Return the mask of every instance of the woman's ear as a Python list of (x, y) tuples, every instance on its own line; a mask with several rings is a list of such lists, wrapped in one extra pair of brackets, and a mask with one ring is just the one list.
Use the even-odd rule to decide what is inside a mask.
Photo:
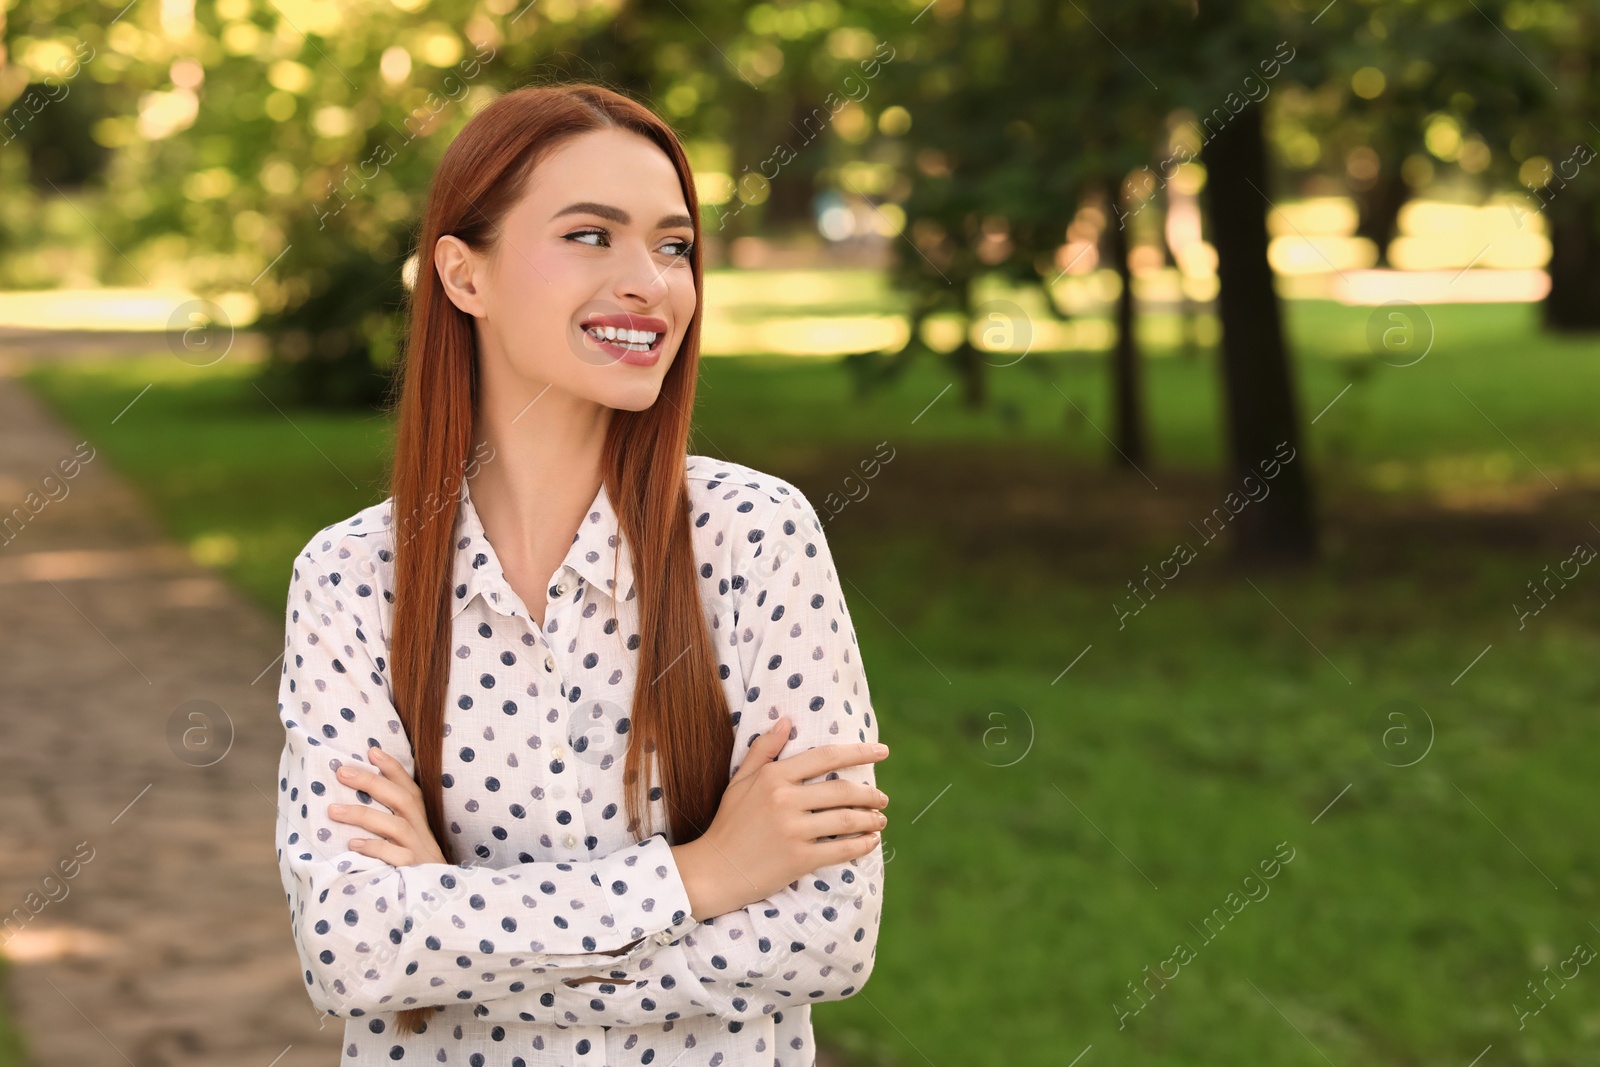
[(433, 262), (447, 296), (460, 310), (475, 317), (486, 317), (482, 289), (487, 267), (486, 260), (454, 235), (442, 235), (436, 243), (433, 255)]

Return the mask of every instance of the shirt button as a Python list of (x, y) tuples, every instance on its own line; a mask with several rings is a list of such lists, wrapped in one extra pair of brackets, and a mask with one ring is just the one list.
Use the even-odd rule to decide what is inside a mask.
[(569, 586), (564, 582), (557, 584), (554, 588), (557, 596), (563, 596), (569, 591)]
[(568, 833), (562, 841), (566, 848), (571, 849), (575, 848), (577, 844), (577, 838), (573, 833)]
[(545, 669), (549, 672), (553, 672), (555, 663), (553, 655), (554, 654), (548, 653), (545, 660)]
[(557, 759), (561, 759), (565, 757), (566, 751), (564, 745), (558, 743), (552, 747), (552, 756)]

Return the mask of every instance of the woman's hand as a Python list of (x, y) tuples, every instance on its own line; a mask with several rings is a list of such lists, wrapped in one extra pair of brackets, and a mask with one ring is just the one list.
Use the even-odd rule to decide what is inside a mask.
[(704, 920), (766, 898), (811, 871), (864, 856), (880, 845), (879, 832), (888, 822), (880, 810), (889, 798), (873, 785), (841, 778), (802, 784), (805, 779), (845, 768), (877, 763), (888, 756), (887, 746), (868, 742), (823, 745), (780, 760), (776, 757), (789, 739), (790, 722), (781, 716), (770, 730), (756, 739), (726, 790), (712, 824), (702, 837), (672, 849), (697, 919)]
[(344, 785), (364, 792), (391, 810), (387, 813), (374, 805), (329, 805), (329, 818), (358, 826), (381, 836), (377, 838), (352, 838), (349, 848), (397, 867), (447, 862), (427, 822), (420, 788), (396, 759), (374, 746), (367, 754), (373, 765), (383, 773), (379, 774), (352, 764), (344, 764), (336, 776)]
[[(806, 873), (868, 854), (879, 845), (879, 831), (888, 821), (879, 809), (887, 805), (888, 796), (867, 783), (838, 779), (802, 784), (803, 780), (836, 770), (880, 761), (888, 756), (887, 746), (858, 743), (820, 746), (781, 760), (776, 758), (789, 739), (790, 722), (781, 716), (769, 731), (757, 738), (726, 789), (711, 826), (699, 839), (671, 848), (696, 918), (702, 920), (730, 912), (767, 897)], [(565, 979), (568, 986), (619, 981), (607, 975)], [(622, 955), (634, 948), (631, 944), (611, 954)], [(819, 840), (835, 835), (853, 835), (832, 840)]]

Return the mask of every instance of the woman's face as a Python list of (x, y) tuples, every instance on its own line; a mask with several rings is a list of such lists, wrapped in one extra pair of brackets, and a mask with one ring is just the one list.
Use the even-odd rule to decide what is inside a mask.
[(673, 163), (655, 143), (630, 131), (603, 129), (574, 136), (536, 164), (524, 194), (504, 219), (496, 246), (482, 258), (453, 236), (442, 237), (435, 249), (435, 265), (454, 304), (475, 317), (480, 366), (485, 384), (525, 392), (512, 383), (520, 379), (530, 388), (524, 404), (547, 386), (610, 408), (641, 411), (654, 403), (698, 303), (689, 251), (695, 233)]

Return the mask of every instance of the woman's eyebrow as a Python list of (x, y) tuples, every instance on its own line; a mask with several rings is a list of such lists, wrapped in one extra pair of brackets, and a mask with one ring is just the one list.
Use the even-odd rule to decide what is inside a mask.
[[(617, 207), (593, 202), (579, 202), (570, 205), (554, 214), (552, 219), (571, 214), (592, 214), (626, 226), (632, 221), (629, 213)], [(675, 227), (684, 227), (693, 228), (693, 220), (686, 214), (669, 214), (661, 218), (657, 224), (657, 229), (665, 229)]]

